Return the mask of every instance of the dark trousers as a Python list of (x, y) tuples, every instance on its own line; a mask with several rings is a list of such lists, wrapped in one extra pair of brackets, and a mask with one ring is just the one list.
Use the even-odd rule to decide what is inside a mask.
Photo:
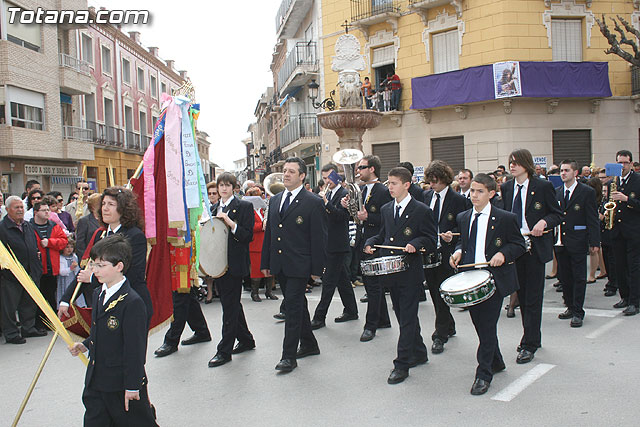
[(283, 343), (283, 348), (282, 359), (295, 359), (299, 343), (301, 347), (310, 348), (316, 348), (318, 344), (312, 331), (310, 323), (310, 318), (305, 293), (307, 278), (288, 277), (283, 274), (278, 274), (278, 280), (282, 287), (284, 296), (285, 312), (285, 331)]
[(587, 255), (583, 253), (581, 254), (572, 253), (563, 246), (556, 246), (554, 249), (558, 265), (558, 276), (563, 288), (563, 296), (565, 304), (570, 311), (576, 316), (584, 318), (585, 313), (583, 308), (586, 290), (587, 266)]
[(17, 326), (16, 310), (18, 313), (22, 331), (35, 332), (35, 322), (37, 307), (33, 300), (20, 283), (3, 277), (0, 284), (0, 289), (2, 304), (1, 309), (2, 313), (2, 330), (6, 340), (20, 336), (20, 332)]
[(499, 348), (497, 333), (497, 325), (500, 315), (503, 298), (497, 291), (493, 296), (485, 301), (469, 308), (470, 315), (479, 339), (479, 344), (477, 352), (477, 356), (478, 366), (476, 370), (476, 378), (491, 382), (493, 376), (492, 367), (501, 367), (504, 363), (502, 355)]
[(173, 346), (177, 346), (183, 331), (186, 323), (193, 330), (196, 335), (203, 337), (210, 337), (210, 332), (198, 301), (196, 288), (192, 286), (190, 292), (186, 293), (173, 292), (172, 298), (173, 300), (173, 320), (164, 338), (164, 343)]
[(234, 276), (227, 272), (225, 275), (215, 280), (219, 294), (222, 307), (222, 337), (217, 347), (217, 353), (230, 358), (235, 341), (245, 344), (250, 344), (254, 342), (254, 339), (248, 328), (247, 324), (241, 303), (241, 296), (243, 285), (243, 277)]
[(314, 319), (319, 320), (324, 320), (336, 289), (337, 288), (344, 308), (343, 312), (345, 313), (357, 315), (358, 313), (354, 292), (348, 276), (347, 265), (347, 253), (327, 253), (326, 270), (322, 278), (322, 290), (321, 299), (314, 313)]
[(439, 266), (434, 268), (424, 269), (426, 280), (434, 307), (435, 311), (435, 329), (432, 335), (432, 340), (438, 338), (445, 344), (448, 340), (448, 336), (455, 333), (455, 321), (450, 311), (450, 307), (445, 303), (440, 294), (440, 286), (444, 280), (453, 275), (453, 271), (448, 264), (443, 258), (443, 263)]
[[(57, 311), (57, 300), (56, 296), (57, 286), (57, 276), (50, 275), (42, 275), (40, 281), (39, 288), (43, 296), (55, 312)], [(35, 323), (37, 329), (48, 329), (45, 325), (42, 319), (46, 317), (43, 311), (39, 308), (37, 308), (37, 314), (36, 318)]]
[(617, 277), (615, 262), (614, 249), (612, 245), (608, 244), (602, 243), (601, 249), (603, 252), (603, 256), (605, 267), (607, 272), (608, 282), (605, 287), (607, 289), (611, 289), (615, 291), (618, 289), (617, 282)]
[(84, 427), (93, 427), (134, 426), (138, 427), (157, 426), (155, 421), (154, 412), (150, 405), (146, 384), (139, 389), (140, 396), (140, 400), (135, 400), (129, 401), (129, 410), (125, 412), (124, 401), (124, 391), (112, 392), (99, 392), (88, 386), (83, 390), (82, 400), (85, 407), (84, 422)]
[(379, 278), (374, 276), (363, 276), (368, 301), (367, 306), (366, 319), (364, 329), (370, 330), (375, 332), (380, 325), (386, 325), (390, 324), (390, 321), (385, 293)]
[(420, 359), (427, 357), (427, 349), (423, 341), (418, 315), (419, 295), (424, 289), (422, 283), (409, 283), (395, 282), (393, 276), (395, 275), (390, 275), (382, 281), (384, 285), (389, 287), (396, 318), (398, 322), (400, 331), (397, 347), (397, 356), (393, 363), (396, 369), (408, 370), (414, 361)]
[(524, 333), (520, 343), (523, 349), (534, 352), (541, 346), (541, 330), (542, 310), (545, 275), (545, 264), (539, 261), (538, 257), (530, 252), (527, 252), (517, 259), (516, 263), (519, 285), (518, 296), (521, 310)]
[(639, 307), (640, 303), (640, 242), (627, 236), (620, 235), (614, 241), (615, 259), (616, 265), (615, 265), (619, 290), (621, 298), (629, 301), (629, 304)]
[(350, 279), (352, 282), (357, 280), (359, 271), (360, 261), (360, 257), (359, 253), (360, 253), (356, 247), (350, 247), (350, 254), (349, 273)]

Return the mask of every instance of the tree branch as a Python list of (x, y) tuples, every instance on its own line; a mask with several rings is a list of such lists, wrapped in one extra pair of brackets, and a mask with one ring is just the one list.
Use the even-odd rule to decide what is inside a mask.
[[(638, 52), (638, 47), (633, 40), (628, 40), (624, 32), (615, 19), (611, 18), (615, 25), (615, 29), (621, 36), (621, 41), (619, 42), (616, 35), (610, 31), (606, 23), (606, 19), (603, 13), (601, 20), (596, 17), (595, 19), (599, 27), (601, 32), (605, 37), (610, 45), (609, 49), (605, 50), (605, 54), (615, 54), (633, 65), (640, 66), (640, 52)], [(621, 48), (620, 43), (632, 46), (634, 50), (635, 56)]]

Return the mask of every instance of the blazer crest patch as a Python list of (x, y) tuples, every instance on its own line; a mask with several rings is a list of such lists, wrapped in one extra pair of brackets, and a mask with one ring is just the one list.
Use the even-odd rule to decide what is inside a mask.
[(118, 319), (114, 316), (110, 316), (107, 321), (107, 328), (112, 331), (114, 331), (119, 327), (119, 323)]
[(448, 221), (453, 221), (454, 219), (454, 217), (452, 213), (448, 213), (447, 217)]
[(500, 239), (499, 237), (495, 239), (495, 246), (497, 247), (501, 247), (503, 243), (501, 237)]
[(295, 221), (297, 222), (295, 223), (299, 225), (303, 224), (304, 220), (302, 216), (298, 216)]
[(636, 194), (633, 192), (632, 191), (629, 195), (629, 198), (634, 198), (634, 199), (636, 198)]
[(540, 202), (535, 202), (534, 207), (535, 210), (541, 210), (542, 208), (542, 203)]
[(574, 206), (574, 210), (577, 211), (579, 211), (581, 209), (580, 205), (576, 203)]
[(377, 211), (377, 207), (375, 205), (371, 205), (369, 209), (371, 212), (375, 212)]
[(403, 232), (404, 235), (407, 236), (411, 236), (413, 233), (412, 229), (410, 227), (406, 227)]

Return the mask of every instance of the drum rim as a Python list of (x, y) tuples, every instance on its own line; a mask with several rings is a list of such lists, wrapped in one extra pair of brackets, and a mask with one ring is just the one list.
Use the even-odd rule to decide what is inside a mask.
[[(480, 269), (476, 269), (474, 270), (470, 270), (462, 272), (455, 274), (444, 280), (440, 286), (440, 290), (452, 295), (464, 294), (470, 290), (474, 289), (485, 284), (489, 281), (493, 280), (493, 275), (488, 270)], [(447, 290), (443, 290), (443, 286), (451, 279), (457, 276), (463, 275), (466, 273), (471, 273), (482, 272), (488, 274), (487, 278), (477, 285), (461, 290), (451, 291)]]
[[(493, 296), (493, 295), (497, 290), (496, 286), (495, 285), (491, 288), (489, 293), (481, 298), (474, 301), (472, 301), (461, 303), (453, 303), (451, 304), (447, 303), (450, 307), (461, 308), (477, 305), (487, 300)], [(456, 295), (454, 294), (448, 294), (451, 295)]]

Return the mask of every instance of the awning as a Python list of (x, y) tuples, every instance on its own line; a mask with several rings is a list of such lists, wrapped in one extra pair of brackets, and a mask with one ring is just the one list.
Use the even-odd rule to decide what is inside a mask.
[(302, 88), (302, 86), (292, 87), (291, 89), (281, 101), (279, 104), (280, 107), (282, 107), (286, 102), (289, 98), (293, 98)]
[[(522, 98), (602, 98), (612, 96), (609, 81), (608, 62), (520, 62)], [(491, 100), (495, 99), (493, 75), (493, 65), (485, 65), (451, 72), (414, 78), (411, 83), (413, 100), (411, 109), (426, 109)]]
[(51, 176), (50, 179), (50, 183), (53, 184), (67, 184), (72, 185), (82, 180), (82, 178), (80, 177), (64, 176)]

